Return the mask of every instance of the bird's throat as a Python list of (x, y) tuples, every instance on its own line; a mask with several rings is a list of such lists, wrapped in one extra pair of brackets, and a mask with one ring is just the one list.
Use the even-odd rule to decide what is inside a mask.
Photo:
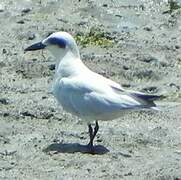
[(56, 60), (55, 79), (56, 77), (60, 78), (72, 76), (78, 73), (79, 69), (82, 68), (82, 64), (83, 64), (81, 60), (71, 52), (67, 52), (64, 56)]

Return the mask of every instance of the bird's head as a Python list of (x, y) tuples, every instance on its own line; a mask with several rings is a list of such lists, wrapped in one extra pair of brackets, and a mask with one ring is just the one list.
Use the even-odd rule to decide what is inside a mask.
[(60, 58), (64, 56), (68, 53), (72, 53), (75, 57), (79, 57), (79, 53), (77, 45), (74, 39), (69, 33), (65, 32), (57, 32), (52, 34), (45, 39), (40, 42), (34, 44), (26, 48), (25, 51), (32, 51), (44, 49), (48, 49), (52, 54), (54, 56), (57, 58)]

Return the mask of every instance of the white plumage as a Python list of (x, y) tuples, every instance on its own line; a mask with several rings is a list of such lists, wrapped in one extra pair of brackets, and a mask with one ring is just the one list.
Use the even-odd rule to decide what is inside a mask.
[[(155, 107), (154, 100), (160, 97), (158, 96), (150, 95), (146, 95), (140, 92), (128, 91), (124, 90), (119, 84), (96, 73), (87, 68), (83, 63), (80, 58), (79, 51), (77, 45), (75, 41), (71, 35), (65, 32), (58, 32), (54, 33), (41, 42), (28, 47), (25, 51), (29, 51), (46, 48), (52, 53), (56, 60), (56, 70), (53, 83), (53, 88), (52, 90), (54, 95), (63, 108), (68, 112), (76, 115), (87, 121), (89, 123), (94, 120), (109, 120), (114, 119), (120, 117), (123, 112), (128, 112), (128, 110), (132, 110), (146, 108), (150, 109)], [(89, 124), (89, 134), (91, 129)], [(93, 139), (92, 141), (92, 147), (93, 145)]]

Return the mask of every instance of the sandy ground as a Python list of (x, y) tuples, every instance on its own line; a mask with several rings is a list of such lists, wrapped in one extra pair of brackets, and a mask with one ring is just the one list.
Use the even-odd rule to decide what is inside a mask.
[[(0, 0), (0, 35), (0, 114), (0, 179), (69, 179), (142, 179), (177, 180), (181, 179), (181, 77), (181, 9), (175, 8), (172, 13), (166, 0), (153, 0), (103, 0), (99, 1), (89, 0), (48, 0), (42, 1), (28, 0), (20, 1)], [(109, 122), (99, 122), (100, 130), (95, 141), (98, 154), (93, 155), (86, 153), (85, 145), (88, 141), (87, 125), (77, 118), (63, 112), (49, 92), (54, 72), (54, 60), (47, 52), (24, 53), (23, 49), (29, 45), (42, 39), (52, 32), (62, 30), (72, 33), (73, 35), (89, 33), (92, 27), (97, 28), (106, 33), (113, 43), (111, 46), (94, 45), (89, 44), (85, 45), (79, 44), (82, 59), (89, 68), (120, 83), (125, 87), (149, 93), (164, 94), (166, 98), (157, 103), (163, 111), (159, 112), (144, 112), (130, 113), (119, 119)]]

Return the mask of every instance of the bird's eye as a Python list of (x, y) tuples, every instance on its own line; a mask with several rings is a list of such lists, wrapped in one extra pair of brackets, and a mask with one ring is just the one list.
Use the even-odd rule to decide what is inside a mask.
[(56, 45), (61, 48), (65, 48), (66, 46), (66, 40), (62, 38), (61, 38), (51, 37), (53, 38), (49, 38), (49, 41), (48, 39), (49, 44)]

